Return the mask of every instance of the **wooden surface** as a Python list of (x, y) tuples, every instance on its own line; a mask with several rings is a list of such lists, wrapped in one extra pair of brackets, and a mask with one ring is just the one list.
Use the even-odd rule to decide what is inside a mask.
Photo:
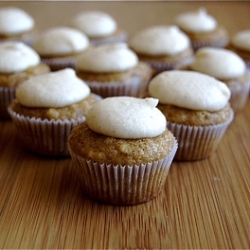
[[(138, 206), (118, 207), (104, 205), (93, 202), (82, 195), (81, 188), (76, 175), (71, 168), (71, 160), (38, 157), (24, 150), (17, 140), (17, 132), (11, 121), (0, 121), (0, 248), (23, 248), (36, 249), (40, 248), (101, 249), (148, 248), (161, 249), (209, 249), (213, 248), (222, 249), (250, 249), (250, 203), (249, 199), (250, 159), (250, 99), (245, 108), (238, 114), (226, 133), (217, 151), (209, 158), (201, 161), (191, 162), (173, 162), (164, 189), (158, 197), (147, 203)], [(107, 11), (114, 16), (121, 25), (128, 30), (130, 34), (143, 27), (170, 22), (177, 13), (205, 6), (210, 13), (226, 26), (231, 34), (241, 29), (250, 28), (250, 2), (208, 2), (204, 3), (198, 2), (42, 2), (9, 2), (8, 5), (15, 5), (28, 11), (37, 18), (37, 23), (42, 29), (54, 25), (58, 25), (67, 20), (72, 15), (83, 9), (97, 9)], [(8, 4), (1, 1), (0, 7)]]

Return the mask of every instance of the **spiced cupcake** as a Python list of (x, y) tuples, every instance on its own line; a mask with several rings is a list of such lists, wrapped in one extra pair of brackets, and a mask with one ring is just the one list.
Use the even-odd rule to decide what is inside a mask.
[(196, 51), (195, 57), (193, 61), (189, 66), (190, 69), (195, 71), (209, 75), (225, 83), (229, 88), (231, 92), (230, 102), (232, 107), (234, 111), (238, 111), (244, 108), (249, 96), (250, 81), (250, 77), (247, 72), (246, 66), (243, 59), (234, 52), (227, 49), (222, 48), (218, 48), (204, 47)]
[(233, 110), (230, 106), (229, 100), (230, 96), (230, 90), (223, 82), (219, 81), (212, 77), (197, 72), (180, 70), (174, 70), (161, 73), (151, 80), (149, 84), (149, 95), (160, 100), (157, 106), (167, 118), (167, 127), (176, 137), (178, 144), (178, 149), (175, 156), (176, 160), (186, 161), (203, 159), (209, 157), (216, 149), (223, 136), (233, 119)]
[(248, 72), (250, 75), (250, 29), (246, 30), (243, 30), (236, 33), (231, 37), (230, 42), (227, 48), (235, 52), (236, 53), (245, 61)]
[(133, 36), (129, 39), (128, 43), (130, 47), (137, 55), (140, 61), (142, 61), (150, 65), (154, 70), (154, 75), (167, 70), (172, 70), (182, 66), (187, 65), (192, 61), (193, 55), (193, 50), (189, 39), (187, 35), (183, 32), (175, 25), (162, 25), (160, 26), (154, 26), (146, 28), (142, 30)]
[(187, 34), (190, 39), (192, 45), (195, 51), (199, 48), (207, 46), (223, 48), (228, 44), (229, 40), (229, 36), (226, 28), (219, 24), (216, 19), (212, 16), (208, 14), (205, 8), (201, 8), (197, 11), (193, 11), (182, 13), (176, 16), (174, 23), (178, 26)]
[(146, 202), (157, 196), (163, 187), (177, 147), (177, 143), (174, 136), (166, 127), (166, 118), (156, 107), (158, 100), (153, 98), (148, 98), (144, 99), (132, 97), (110, 97), (102, 100), (98, 103), (92, 106), (86, 117), (86, 121), (80, 124), (73, 129), (69, 137), (68, 145), (72, 160), (72, 167), (74, 167), (82, 181), (83, 191), (88, 197), (99, 202), (115, 205), (131, 205)]
[(19, 8), (15, 7), (1, 7), (0, 10), (0, 42), (9, 41), (20, 41), (25, 43), (29, 45), (31, 45), (36, 36), (37, 36), (38, 32), (35, 27), (35, 20), (30, 14), (23, 10)]
[(85, 81), (90, 87), (91, 91), (103, 97), (118, 96), (130, 96), (139, 97), (144, 96), (148, 83), (152, 76), (153, 72), (151, 67), (145, 63), (139, 61), (137, 56), (133, 51), (128, 48), (127, 44), (121, 43), (117, 44), (110, 44), (100, 45), (96, 47), (91, 47), (79, 56), (76, 65), (77, 76)]
[(115, 19), (107, 13), (100, 11), (84, 11), (79, 13), (70, 21), (69, 25), (74, 28), (78, 29), (88, 36), (89, 40), (92, 45), (97, 45), (110, 43), (125, 42), (127, 41), (127, 32), (119, 27)]
[(68, 68), (56, 72), (52, 72), (31, 78), (19, 85), (16, 91), (16, 97), (11, 103), (8, 110), (14, 123), (17, 128), (19, 137), (25, 148), (34, 153), (49, 156), (68, 156), (67, 142), (68, 136), (72, 128), (85, 120), (85, 116), (92, 105), (102, 98), (91, 93), (89, 88), (83, 81), (76, 77), (75, 70)]
[(43, 31), (37, 38), (34, 42), (33, 47), (38, 53), (40, 56), (42, 61), (49, 65), (52, 71), (54, 71), (66, 68), (71, 68), (75, 69), (75, 64), (78, 56), (89, 47), (89, 40), (87, 36), (83, 33), (78, 30), (72, 28), (66, 27), (56, 27)]
[(27, 45), (21, 42), (15, 41), (8, 41), (0, 43), (0, 119), (10, 119), (9, 115), (7, 111), (7, 108), (15, 96), (15, 92), (16, 88), (19, 84), (33, 76), (42, 74), (50, 72), (50, 68), (46, 64), (42, 63), (38, 54), (31, 48)]

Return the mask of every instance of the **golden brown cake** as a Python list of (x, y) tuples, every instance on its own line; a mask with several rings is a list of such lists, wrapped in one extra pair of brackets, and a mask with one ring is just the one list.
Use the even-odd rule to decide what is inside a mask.
[(81, 80), (77, 78), (73, 69), (69, 69), (60, 70), (56, 72), (52, 72), (31, 78), (25, 81), (16, 88), (16, 98), (11, 103), (8, 110), (18, 130), (18, 134), (24, 146), (29, 150), (38, 154), (52, 156), (68, 156), (67, 141), (68, 136), (72, 128), (85, 120), (85, 116), (92, 105), (102, 99), (98, 96), (90, 93), (89, 87)]
[(174, 159), (178, 160), (197, 160), (205, 158), (211, 155), (216, 149), (227, 128), (233, 119), (233, 111), (229, 103), (230, 91), (225, 84), (207, 75), (191, 71), (177, 70), (167, 72), (163, 72), (151, 80), (149, 84), (149, 95), (160, 100), (157, 106), (165, 116), (167, 120), (167, 127), (175, 136), (178, 142), (178, 149)]
[(159, 100), (151, 98), (143, 99), (132, 97), (110, 97), (104, 99), (92, 107), (86, 117), (86, 121), (80, 124), (73, 129), (69, 137), (69, 149), (72, 159), (72, 165), (76, 170), (79, 176), (82, 181), (84, 193), (90, 198), (103, 203), (117, 205), (129, 205), (142, 203), (150, 200), (157, 196), (165, 182), (173, 158), (177, 148), (177, 144), (174, 136), (166, 127), (166, 120), (164, 116), (155, 106)]

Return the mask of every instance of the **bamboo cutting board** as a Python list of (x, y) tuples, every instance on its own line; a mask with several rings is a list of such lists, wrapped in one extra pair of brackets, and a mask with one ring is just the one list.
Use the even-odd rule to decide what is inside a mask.
[[(0, 248), (11, 249), (23, 248), (36, 249), (108, 249), (125, 249), (129, 248), (146, 249), (250, 249), (250, 196), (249, 192), (250, 176), (250, 99), (246, 107), (238, 113), (226, 133), (216, 152), (210, 157), (204, 160), (191, 162), (173, 162), (163, 190), (156, 198), (149, 202), (140, 205), (123, 207), (102, 205), (86, 198), (82, 193), (78, 178), (71, 166), (70, 158), (59, 159), (40, 157), (28, 152), (18, 143), (16, 130), (11, 121), (0, 121)], [(36, 16), (41, 27), (44, 28), (53, 22), (57, 24), (67, 19), (65, 15), (67, 9), (68, 16), (76, 12), (85, 4), (86, 8), (99, 9), (110, 12), (132, 33), (144, 26), (161, 23), (165, 20), (170, 20), (175, 14), (185, 10), (197, 8), (201, 6), (200, 2), (21, 2), (10, 2), (9, 4), (23, 8)], [(202, 4), (208, 11), (225, 24), (231, 33), (248, 28), (250, 23), (250, 2), (207, 2)], [(130, 18), (126, 19), (122, 12), (130, 13)], [(0, 2), (0, 7), (7, 4)]]

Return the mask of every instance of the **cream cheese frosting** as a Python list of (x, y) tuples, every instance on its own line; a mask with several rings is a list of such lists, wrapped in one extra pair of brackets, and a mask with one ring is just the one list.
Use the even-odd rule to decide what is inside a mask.
[(139, 53), (147, 54), (156, 56), (161, 55), (175, 55), (187, 49), (190, 45), (190, 41), (187, 35), (182, 32), (178, 27), (174, 25), (168, 26), (154, 26), (144, 29), (134, 36), (133, 36), (129, 42), (130, 47), (135, 51)]
[(117, 27), (116, 21), (108, 14), (100, 11), (86, 11), (81, 13), (80, 13), (72, 19), (71, 23), (71, 26), (80, 30), (85, 33), (88, 37), (92, 38), (105, 37), (110, 35), (115, 32), (115, 31)]
[(69, 68), (33, 77), (25, 81), (17, 87), (16, 92), (16, 97), (19, 102), (24, 106), (30, 107), (45, 108), (58, 108), (67, 106), (78, 102), (84, 99), (90, 94), (90, 90), (87, 84), (83, 81), (77, 77), (74, 70)]
[(0, 72), (5, 73), (9, 73), (20, 72), (25, 70), (31, 67), (37, 66), (40, 62), (40, 58), (38, 54), (38, 53), (28, 46), (21, 42), (13, 41), (6, 41), (8, 42), (4, 42), (0, 43)]
[(54, 27), (43, 32), (35, 41), (33, 45), (33, 47), (39, 54), (43, 56), (50, 55), (65, 55), (69, 54), (76, 53), (83, 51), (87, 48), (89, 44), (89, 40), (87, 36), (79, 30), (67, 27)]
[(203, 32), (209, 32), (214, 30), (217, 26), (217, 21), (210, 15), (208, 15), (205, 8), (201, 8), (197, 11), (195, 11), (183, 13), (180, 14), (176, 17), (175, 22), (180, 28), (188, 32), (198, 33)]
[(231, 41), (232, 44), (237, 48), (250, 52), (250, 29), (248, 30), (244, 30), (239, 32), (232, 36)]
[(220, 110), (225, 107), (229, 100), (231, 94), (229, 88), (222, 82), (210, 76), (197, 72), (181, 70), (174, 70), (161, 73), (151, 80), (149, 84), (149, 92), (152, 97), (158, 98), (160, 103), (172, 105), (193, 110), (202, 110), (211, 111), (211, 112)]
[(246, 66), (242, 58), (232, 51), (226, 49), (220, 48), (203, 47), (198, 50), (195, 55), (194, 59), (190, 65), (190, 68), (196, 71), (207, 74), (216, 78), (221, 79), (232, 79), (237, 78), (243, 75), (246, 70)]
[(150, 137), (154, 137), (159, 135), (163, 133), (166, 129), (166, 118), (156, 106), (158, 104), (158, 100), (154, 98), (147, 98), (143, 99), (139, 98), (122, 96), (123, 97), (112, 97), (106, 98), (97, 103), (91, 108), (86, 117), (87, 123), (90, 129), (98, 133), (117, 138), (133, 139)]
[(3, 7), (1, 8), (0, 9), (0, 34), (10, 35), (15, 35), (23, 33), (30, 31), (34, 27), (35, 23), (34, 19), (27, 13), (23, 10), (15, 7)]
[(78, 58), (76, 64), (76, 68), (83, 71), (100, 72), (106, 73), (111, 72), (121, 72), (130, 69), (134, 67), (138, 64), (138, 57), (133, 51), (128, 48), (127, 44), (123, 43), (116, 44), (108, 44), (102, 45), (95, 47), (90, 48), (82, 53)]

